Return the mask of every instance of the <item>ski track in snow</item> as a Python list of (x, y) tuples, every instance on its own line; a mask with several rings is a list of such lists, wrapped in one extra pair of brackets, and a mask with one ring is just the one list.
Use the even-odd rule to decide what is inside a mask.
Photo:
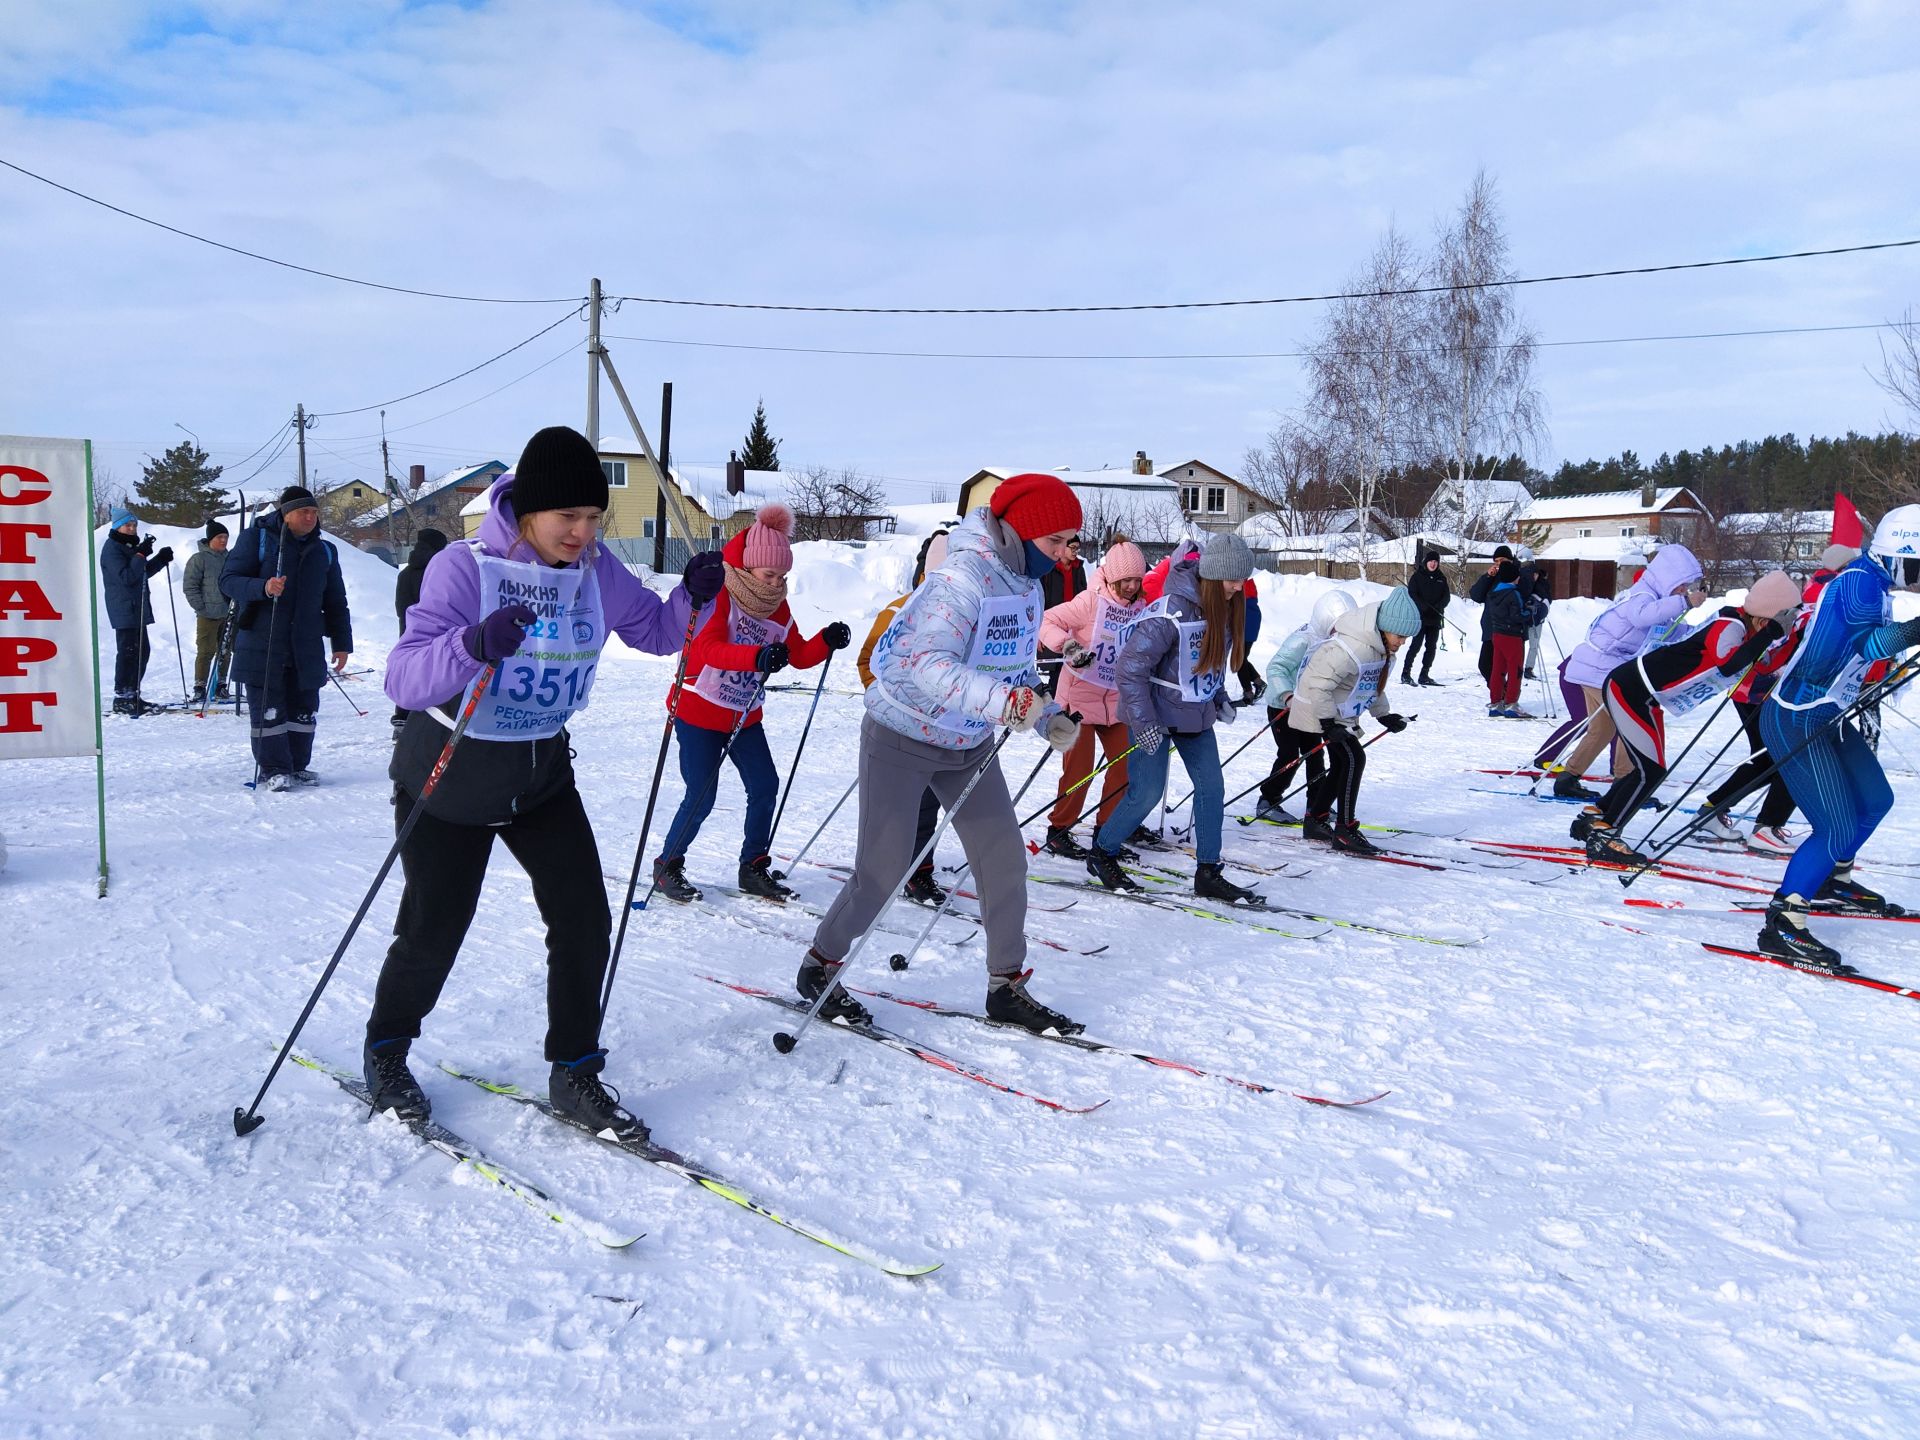
[[(1109, 951), (1091, 958), (1035, 950), (1036, 992), (1108, 1039), (1292, 1090), (1392, 1096), (1357, 1112), (1331, 1111), (872, 1002), (882, 1021), (1027, 1089), (1103, 1110), (1060, 1117), (847, 1036), (816, 1030), (785, 1060), (768, 1043), (779, 1013), (701, 981), (701, 971), (786, 990), (799, 947), (664, 901), (633, 917), (607, 1030), (611, 1078), (660, 1136), (781, 1208), (899, 1259), (946, 1262), (920, 1282), (881, 1276), (438, 1072), (436, 1058), (542, 1086), (543, 932), (524, 877), (499, 847), (471, 939), (414, 1056), (440, 1118), (551, 1190), (563, 1207), (647, 1238), (614, 1254), (524, 1208), (300, 1068), (282, 1071), (248, 1140), (231, 1131), (390, 842), (387, 709), (371, 676), (348, 686), (368, 719), (325, 691), (313, 792), (254, 796), (241, 721), (165, 716), (107, 723), (111, 896), (92, 898), (91, 764), (71, 760), (9, 767), (0, 909), (12, 960), (0, 1029), (9, 1184), (0, 1196), (9, 1260), (0, 1279), (0, 1434), (26, 1436), (715, 1434), (941, 1436), (1909, 1436), (1920, 1432), (1914, 1016), (1885, 997), (1704, 953), (1700, 939), (1750, 944), (1756, 917), (1626, 911), (1614, 876), (1578, 873), (1545, 890), (1488, 872), (1434, 874), (1343, 859), (1228, 824), (1227, 854), (1315, 864), (1305, 880), (1253, 878), (1276, 902), (1410, 929), (1489, 930), (1482, 947), (1448, 951), (1345, 931), (1296, 943), (1092, 897), (1029, 926)], [(1470, 767), (1519, 762), (1545, 725), (1486, 720), (1472, 656), (1450, 635), (1438, 689), (1400, 699), (1422, 722), (1370, 750), (1362, 818), (1556, 843), (1571, 809), (1466, 791)], [(613, 648), (574, 736), (606, 871), (629, 866), (672, 664)], [(400, 884), (380, 895), (301, 1043), (351, 1069)], [(854, 768), (859, 701), (828, 692), (781, 839), (804, 839)], [(864, 980), (962, 1006), (982, 1000), (979, 941), (927, 948), (905, 976), (868, 966)], [(1920, 983), (1920, 948), (1902, 927), (1828, 924), (1823, 932), (1872, 975)], [(801, 594), (885, 592), (912, 540), (827, 568), (802, 548)], [(732, 773), (687, 866), (693, 879), (732, 882), (742, 797)], [(384, 566), (349, 555), (361, 657), (379, 665), (391, 635)], [(1318, 582), (1267, 577), (1267, 648), (1304, 614)], [(768, 706), (783, 772), (810, 697), (783, 691)], [(174, 664), (161, 595), (149, 695)], [(1874, 845), (1905, 850), (1920, 827), (1898, 810)], [(851, 811), (821, 841), (825, 858), (851, 853)], [(805, 868), (793, 883), (824, 904), (837, 879)], [(1268, 757), (1257, 743), (1227, 777), (1251, 784)], [(1555, 613), (1569, 641), (1586, 621), (1577, 601)], [(1650, 877), (1634, 893), (1704, 899)], [(655, 840), (680, 792), (670, 766)], [(804, 935), (810, 919), (761, 915)]]

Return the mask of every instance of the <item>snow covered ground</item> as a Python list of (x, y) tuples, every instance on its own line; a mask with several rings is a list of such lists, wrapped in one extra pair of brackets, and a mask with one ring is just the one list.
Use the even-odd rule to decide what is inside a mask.
[[(0, 1118), (11, 1183), (0, 1189), (0, 1435), (915, 1436), (1908, 1437), (1920, 1432), (1919, 1134), (1913, 1001), (1704, 953), (1700, 940), (1751, 941), (1754, 917), (1716, 912), (1737, 894), (1652, 878), (1634, 889), (1688, 910), (1627, 910), (1616, 878), (1538, 865), (1435, 873), (1319, 854), (1272, 829), (1229, 826), (1229, 857), (1313, 866), (1306, 879), (1257, 879), (1277, 904), (1484, 942), (1450, 949), (1341, 930), (1300, 942), (1088, 894), (1030, 928), (1094, 956), (1035, 949), (1036, 992), (1105, 1037), (1237, 1076), (1330, 1095), (1393, 1094), (1360, 1111), (1332, 1110), (878, 1004), (883, 1020), (1027, 1090), (1104, 1109), (1062, 1116), (845, 1035), (817, 1031), (784, 1060), (768, 1044), (780, 1014), (701, 980), (704, 973), (785, 989), (811, 921), (734, 901), (636, 914), (609, 1016), (610, 1074), (659, 1135), (770, 1200), (899, 1258), (945, 1261), (919, 1282), (885, 1277), (431, 1069), (439, 1057), (542, 1085), (542, 933), (524, 877), (499, 850), (473, 936), (415, 1055), (440, 1117), (548, 1186), (567, 1207), (647, 1237), (620, 1254), (540, 1218), (302, 1069), (281, 1074), (250, 1139), (231, 1129), (390, 843), (385, 710), (373, 675), (323, 695), (315, 792), (254, 796), (241, 721), (167, 716), (107, 723), (112, 893), (94, 900), (90, 762), (15, 764), (6, 771), (0, 921), (8, 937)], [(1439, 688), (1397, 698), (1420, 722), (1371, 749), (1363, 818), (1553, 844), (1573, 812), (1474, 769), (1520, 762), (1545, 724), (1487, 720), (1471, 651), (1450, 635)], [(612, 875), (630, 864), (672, 662), (614, 650), (575, 732), (581, 783)], [(865, 619), (910, 567), (914, 540), (852, 549), (799, 546), (802, 620)], [(835, 667), (777, 849), (804, 838), (853, 772), (858, 706), (847, 661)], [(398, 884), (384, 891), (304, 1035), (305, 1049), (352, 1067)], [(900, 976), (869, 970), (873, 984), (962, 1006), (981, 1002), (982, 960), (957, 929)], [(1821, 929), (1868, 972), (1920, 986), (1920, 938), (1908, 926), (1832, 921)], [(1902, 808), (1872, 844), (1874, 882), (1917, 907), (1915, 776), (1890, 748)], [(348, 555), (360, 659), (378, 663), (391, 639), (390, 570)], [(741, 800), (731, 775), (687, 868), (696, 880), (731, 881)], [(1325, 583), (1264, 577), (1268, 649)], [(792, 753), (809, 695), (783, 690), (768, 706), (776, 759)], [(160, 582), (153, 680), (176, 674)], [(1271, 752), (1258, 740), (1228, 776), (1250, 785)], [(843, 813), (818, 853), (844, 859), (853, 829)], [(1407, 837), (1406, 848), (1474, 859), (1462, 842)], [(796, 883), (823, 904), (835, 877), (808, 866)], [(1040, 752), (1017, 738), (1007, 768), (1018, 783)], [(1892, 745), (1920, 756), (1920, 732), (1890, 720)], [(1592, 607), (1556, 611), (1570, 644)], [(1770, 878), (1772, 861), (1725, 863)]]

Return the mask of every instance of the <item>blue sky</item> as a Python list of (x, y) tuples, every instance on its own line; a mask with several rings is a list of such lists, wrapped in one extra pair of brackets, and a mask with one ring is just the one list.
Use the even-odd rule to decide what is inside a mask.
[[(0, 40), (0, 156), (141, 213), (303, 264), (418, 288), (507, 296), (577, 296), (596, 273), (614, 294), (841, 304), (1065, 304), (1287, 294), (1338, 287), (1392, 222), (1423, 239), (1483, 166), (1499, 181), (1516, 269), (1529, 274), (1920, 236), (1910, 169), (1920, 113), (1920, 17), (1911, 3), (1698, 5), (957, 3), (617, 4), (602, 0), (304, 6), (14, 2)], [(1314, 329), (1312, 307), (1065, 317), (855, 317), (626, 305), (605, 321), (621, 376), (651, 424), (662, 379), (676, 382), (675, 453), (687, 462), (723, 460), (763, 395), (786, 457), (894, 476), (906, 501), (988, 464), (1053, 466), (1206, 458), (1227, 468), (1300, 398), (1297, 362), (924, 360), (757, 352), (737, 345), (1051, 354), (1294, 351)], [(561, 310), (427, 301), (340, 286), (190, 244), (0, 171), (0, 429), (94, 437), (122, 479), (188, 426), (224, 461), (240, 461), (300, 401), (321, 412), (365, 406), (437, 381), (531, 334)], [(1872, 332), (1545, 350), (1537, 367), (1552, 426), (1541, 460), (1883, 426)], [(1887, 321), (1920, 299), (1920, 254), (1898, 253), (1528, 290), (1526, 312), (1545, 340)], [(584, 421), (583, 327), (569, 323), (494, 368), (387, 413), (398, 463), (513, 457), (535, 427)], [(309, 461), (323, 481), (378, 471), (377, 415), (323, 419)]]

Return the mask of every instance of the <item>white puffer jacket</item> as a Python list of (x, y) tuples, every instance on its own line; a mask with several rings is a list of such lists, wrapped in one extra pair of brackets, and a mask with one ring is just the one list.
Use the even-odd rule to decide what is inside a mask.
[[(1339, 708), (1352, 697), (1360, 672), (1360, 663), (1386, 662), (1389, 655), (1377, 623), (1381, 602), (1373, 602), (1342, 615), (1335, 623), (1331, 639), (1314, 650), (1300, 673), (1289, 710), (1289, 723), (1294, 730), (1319, 734), (1325, 721), (1339, 719)], [(1391, 664), (1382, 666), (1378, 690), (1366, 710), (1377, 718), (1391, 711), (1386, 692)], [(1350, 728), (1357, 728), (1357, 720), (1342, 721)]]
[(913, 592), (873, 651), (874, 682), (865, 693), (865, 710), (874, 720), (903, 736), (945, 749), (968, 750), (992, 737), (990, 730), (973, 739), (935, 723), (942, 717), (955, 714), (999, 724), (1013, 685), (969, 666), (982, 603), (996, 597), (1028, 596), (1035, 610), (1036, 633), (1043, 600), (1041, 585), (1024, 574), (1024, 545), (1016, 533), (983, 506), (972, 511), (950, 535), (946, 561)]

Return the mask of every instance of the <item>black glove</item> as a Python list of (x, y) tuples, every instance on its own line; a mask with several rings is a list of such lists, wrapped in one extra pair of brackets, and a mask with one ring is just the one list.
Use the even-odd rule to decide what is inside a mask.
[(821, 637), (830, 650), (840, 650), (845, 648), (851, 643), (851, 630), (845, 622), (832, 622), (821, 633)]
[(771, 675), (787, 667), (790, 662), (789, 651), (786, 643), (776, 643), (760, 646), (756, 653), (754, 665), (755, 670), (764, 675)]
[(1381, 725), (1390, 732), (1398, 733), (1406, 729), (1409, 722), (1406, 718), (1396, 713), (1390, 712), (1384, 715), (1377, 717)]
[(149, 534), (141, 539), (136, 547), (137, 552), (143, 556), (151, 556), (154, 550), (155, 540), (153, 536)]
[(156, 565), (162, 568), (170, 564), (174, 556), (174, 552), (170, 546), (163, 547), (152, 557)]
[(696, 608), (703, 606), (715, 598), (723, 587), (725, 579), (725, 565), (720, 551), (703, 551), (692, 555), (683, 568), (683, 585)]

